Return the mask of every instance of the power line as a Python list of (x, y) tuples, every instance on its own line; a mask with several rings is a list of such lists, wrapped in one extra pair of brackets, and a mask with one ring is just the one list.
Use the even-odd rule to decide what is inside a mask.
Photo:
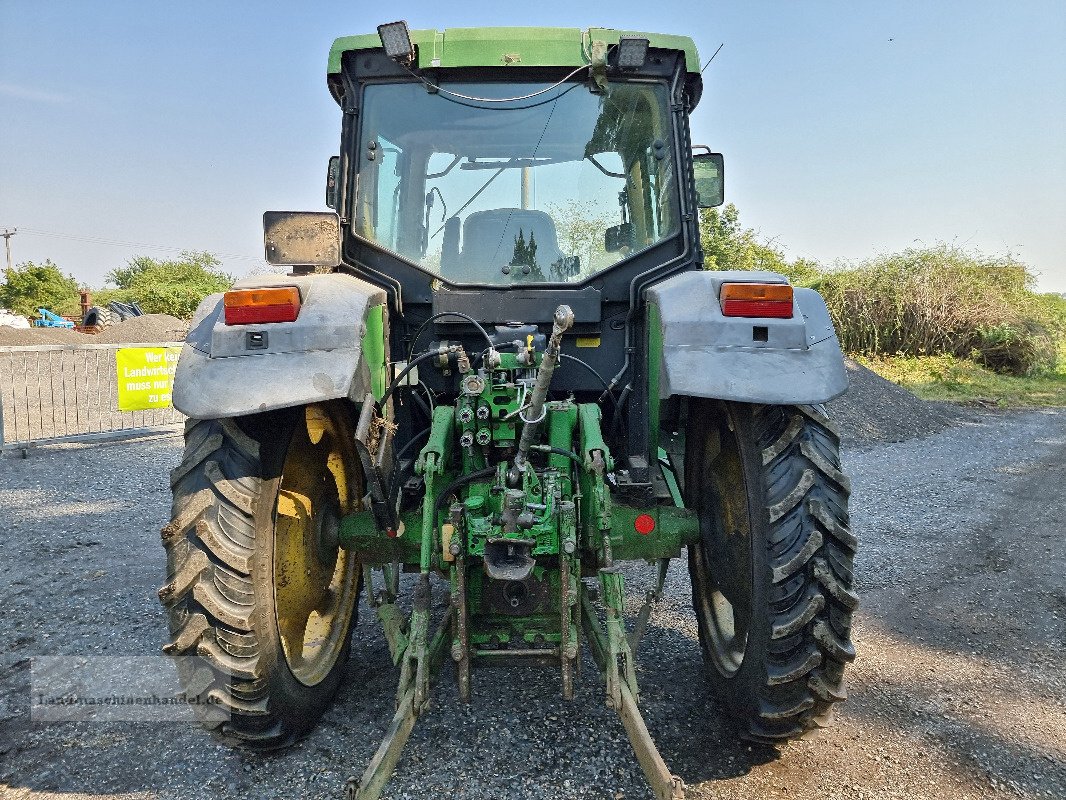
[[(31, 228), (16, 229), (34, 235), (79, 241), (96, 244), (116, 246), (146, 248), (178, 253), (189, 252), (190, 248), (111, 239), (48, 231)], [(220, 258), (242, 260), (257, 263), (265, 263), (265, 259), (242, 254), (225, 253), (216, 251), (207, 251)]]

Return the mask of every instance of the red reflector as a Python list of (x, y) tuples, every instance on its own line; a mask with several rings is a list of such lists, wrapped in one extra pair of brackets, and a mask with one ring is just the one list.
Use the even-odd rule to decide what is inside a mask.
[(253, 289), (232, 290), (224, 294), (225, 321), (226, 325), (287, 322), (296, 321), (301, 305), (299, 290), (295, 287), (264, 287)]
[(291, 322), (297, 319), (297, 307), (287, 304), (278, 305), (225, 307), (225, 321), (227, 325), (284, 322)]
[(789, 318), (793, 317), (793, 287), (786, 283), (771, 284), (763, 283), (725, 283), (721, 286), (720, 298), (723, 315), (736, 317)]
[(650, 514), (641, 514), (634, 520), (634, 529), (641, 535), (647, 535), (654, 531), (656, 524), (655, 520)]
[(726, 300), (722, 304), (723, 316), (773, 318), (790, 318), (794, 315), (792, 301), (753, 300)]

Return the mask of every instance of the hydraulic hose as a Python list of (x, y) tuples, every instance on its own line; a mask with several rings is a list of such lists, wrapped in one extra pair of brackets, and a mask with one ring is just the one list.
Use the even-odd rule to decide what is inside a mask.
[(463, 486), (482, 478), (488, 477), (496, 473), (497, 468), (492, 466), (461, 476), (450, 483), (440, 492), (435, 503), (434, 509), (435, 515), (443, 507), (449, 496)]
[(384, 408), (395, 389), (401, 385), (406, 377), (411, 371), (416, 366), (421, 362), (431, 357), (439, 355), (439, 350), (430, 350), (418, 356), (409, 362), (400, 372), (395, 378), (386, 390), (378, 404), (379, 408)]
[(580, 467), (583, 467), (583, 461), (577, 454), (572, 451), (560, 448), (544, 446), (542, 447), (534, 447), (538, 451), (567, 457)]
[[(583, 367), (595, 376), (605, 388), (607, 395), (615, 407), (617, 407), (617, 401), (606, 379), (593, 367), (585, 361), (575, 356), (565, 353), (561, 353), (561, 358), (572, 361)], [(600, 402), (604, 399), (601, 395)]]
[(485, 339), (490, 349), (494, 346), (491, 338), (483, 326), (470, 316), (464, 313), (449, 311), (444, 311), (433, 314), (423, 322), (417, 330), (409, 345), (408, 349), (409, 359), (413, 353), (415, 345), (418, 339), (430, 323), (438, 319), (445, 317), (456, 317), (470, 322)]

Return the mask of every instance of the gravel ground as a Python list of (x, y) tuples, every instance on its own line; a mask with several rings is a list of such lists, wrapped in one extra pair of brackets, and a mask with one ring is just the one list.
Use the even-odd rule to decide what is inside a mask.
[[(859, 656), (850, 673), (850, 695), (831, 730), (780, 749), (738, 743), (704, 686), (684, 564), (673, 565), (665, 597), (641, 648), (642, 701), (647, 720), (668, 764), (690, 785), (690, 798), (903, 798), (1066, 797), (1066, 585), (1066, 410), (973, 416), (927, 438), (852, 448), (845, 459), (854, 483), (853, 524), (861, 539), (857, 576), (862, 601), (855, 636)], [(222, 748), (196, 727), (180, 724), (29, 723), (29, 659), (49, 655), (155, 655), (166, 633), (155, 591), (164, 577), (158, 531), (170, 510), (166, 473), (179, 460), (180, 444), (174, 436), (101, 446), (63, 445), (36, 449), (28, 459), (0, 458), (0, 798), (212, 798), (220, 796), (338, 798), (344, 779), (363, 770), (391, 715), (396, 676), (382, 639), (372, 624), (360, 624), (346, 682), (336, 703), (312, 735), (289, 752), (260, 758)], [(418, 723), (385, 797), (645, 799), (650, 796), (615, 714), (605, 707), (600, 682), (587, 661), (573, 703), (561, 702), (555, 671), (476, 671), (472, 706), (459, 706), (449, 667), (435, 691), (435, 708)], [(630, 586), (634, 611), (645, 583), (634, 573)]]

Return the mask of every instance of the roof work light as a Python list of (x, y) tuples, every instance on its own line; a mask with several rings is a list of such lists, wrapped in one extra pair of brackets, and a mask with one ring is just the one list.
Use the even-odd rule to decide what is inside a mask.
[(400, 21), (378, 25), (377, 30), (386, 54), (390, 58), (402, 64), (409, 65), (414, 59), (414, 48), (406, 21)]
[(645, 64), (650, 43), (647, 38), (632, 36), (620, 36), (618, 44), (618, 67), (622, 69), (639, 69)]

